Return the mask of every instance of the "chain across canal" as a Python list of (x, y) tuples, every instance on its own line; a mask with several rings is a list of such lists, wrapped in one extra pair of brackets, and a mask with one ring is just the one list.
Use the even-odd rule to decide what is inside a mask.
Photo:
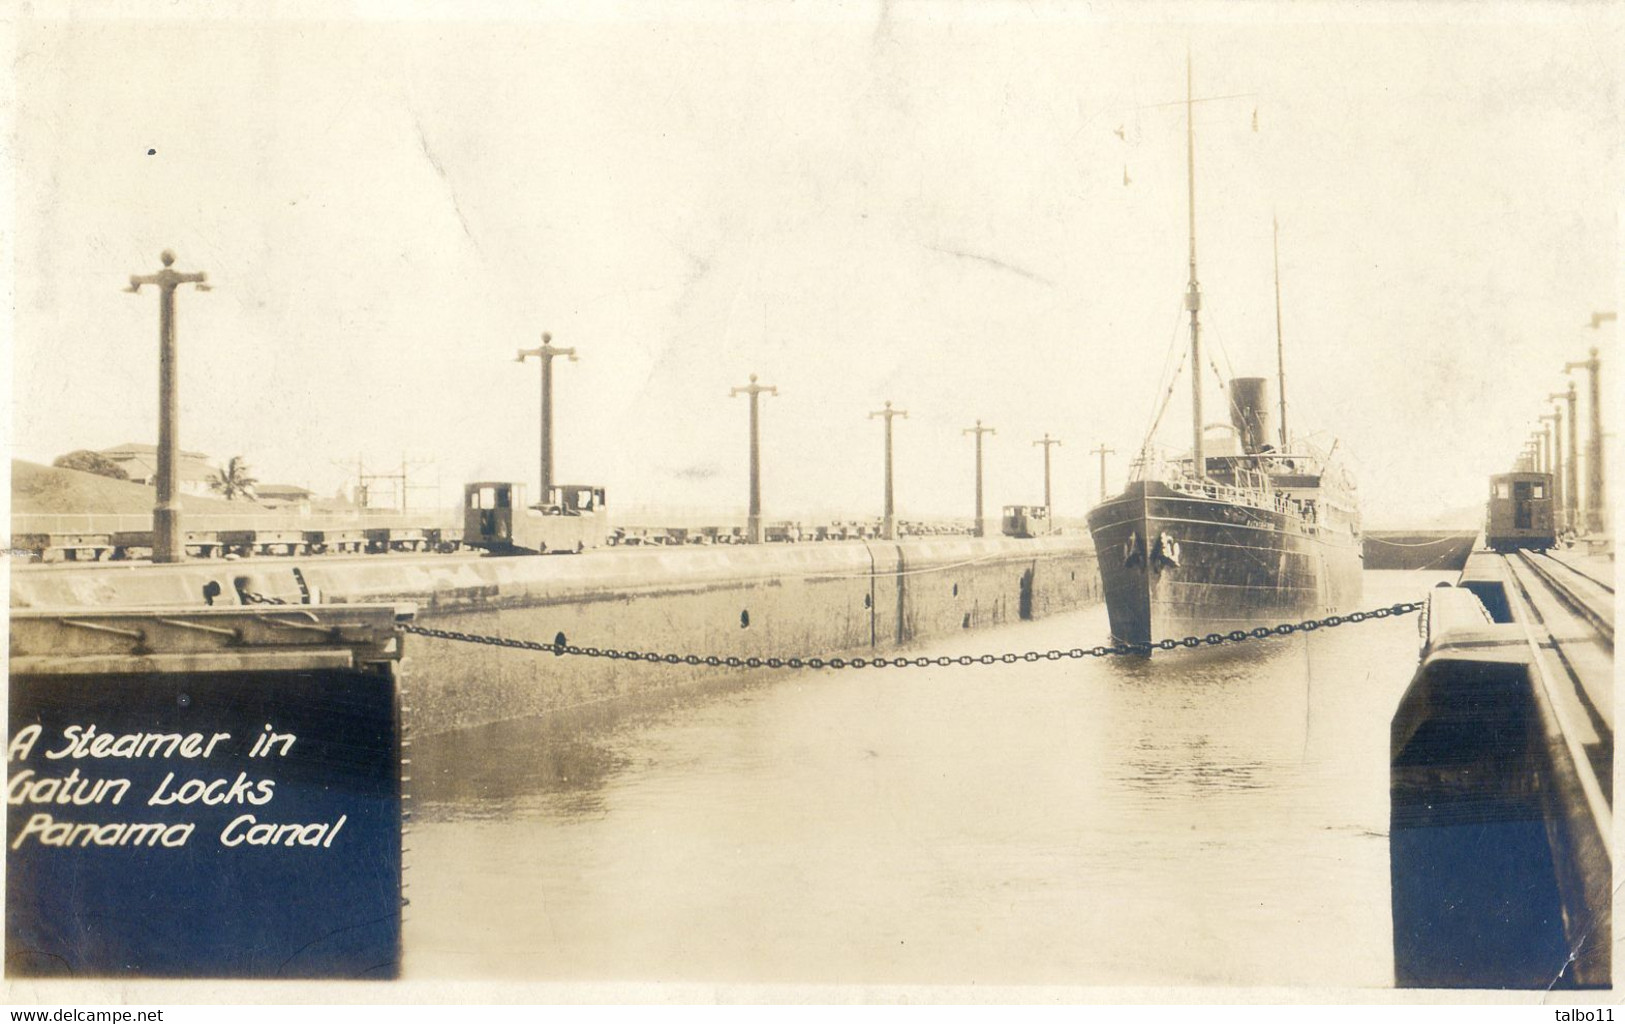
[[(1191, 649), (1287, 635), (1405, 615), (1423, 609), (1423, 602), (1403, 602), (1371, 610), (1267, 627), (1162, 640), (1146, 644), (1127, 644), (1017, 653), (947, 656), (822, 658), (698, 655), (559, 644), (455, 631), (404, 623), (397, 625), (404, 632), (444, 640), (569, 656), (715, 667), (788, 669), (937, 667), (986, 665), (1147, 654), (1157, 650)], [(288, 605), (286, 600), (243, 590), (240, 594), (248, 604)]]
[(1156, 650), (1171, 651), (1265, 639), (1405, 615), (1422, 609), (1422, 602), (1405, 602), (1366, 611), (1274, 626), (1162, 640), (1147, 644), (1118, 643), (1110, 646), (958, 656), (782, 657), (683, 654), (559, 644), (461, 632), (407, 623), (399, 625), (404, 632), (444, 640), (569, 656), (696, 666), (759, 669), (818, 669), (915, 668), (1007, 664), (1148, 654)]

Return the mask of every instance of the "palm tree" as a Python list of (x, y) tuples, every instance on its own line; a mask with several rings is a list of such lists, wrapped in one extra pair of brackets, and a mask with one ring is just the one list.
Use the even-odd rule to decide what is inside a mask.
[(257, 479), (248, 475), (248, 466), (241, 456), (233, 456), (223, 470), (217, 470), (209, 480), (211, 490), (223, 494), (227, 500), (234, 500), (239, 496), (252, 499), (254, 486), (258, 483)]

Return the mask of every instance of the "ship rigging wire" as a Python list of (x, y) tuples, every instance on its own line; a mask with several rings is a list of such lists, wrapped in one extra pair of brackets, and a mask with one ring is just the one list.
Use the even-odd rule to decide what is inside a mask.
[(1150, 449), (1153, 438), (1170, 403), (1183, 368), (1187, 356), (1182, 356), (1173, 376), (1168, 382), (1167, 389), (1162, 402), (1141, 446), (1142, 452)]
[[(1182, 307), (1175, 305), (1173, 321), (1169, 330), (1169, 339), (1165, 348), (1164, 361), (1158, 375), (1156, 388), (1153, 392), (1153, 396), (1170, 382), (1176, 380), (1179, 372), (1175, 357), (1176, 353), (1180, 353), (1179, 366), (1182, 366), (1185, 355), (1179, 341), (1179, 335), (1183, 312)], [(1156, 415), (1148, 413), (1145, 431), (1146, 436), (1151, 433)]]
[[(1166, 350), (1162, 373), (1158, 379), (1158, 387), (1166, 389), (1162, 402), (1143, 433), (1139, 451), (1143, 457), (1151, 448), (1153, 438), (1165, 413), (1189, 353), (1181, 344), (1180, 334), (1184, 311), (1182, 302), (1176, 305), (1173, 323), (1170, 330), (1170, 339)], [(1169, 365), (1173, 362), (1174, 351), (1180, 351), (1180, 358), (1171, 375), (1167, 377)]]
[[(1210, 340), (1225, 364), (1225, 370), (1230, 380), (1235, 379), (1236, 374), (1223, 339), (1225, 334), (1221, 329), (1219, 317), (1213, 308), (1205, 307), (1206, 319), (1204, 337)], [(1226, 379), (1220, 372), (1217, 363), (1209, 353), (1210, 364), (1219, 382), (1221, 390), (1227, 389)]]
[[(1166, 379), (1166, 384), (1162, 383), (1163, 378), (1159, 377), (1159, 386), (1164, 388), (1163, 398), (1149, 426), (1145, 431), (1138, 450), (1142, 453), (1148, 452), (1152, 446), (1152, 441), (1171, 402), (1174, 391), (1190, 354), (1186, 349), (1182, 354), (1172, 376)], [(1214, 315), (1210, 310), (1208, 329), (1212, 342), (1212, 348), (1216, 349), (1233, 379), (1235, 372)], [(1177, 309), (1170, 335), (1170, 342), (1164, 365), (1164, 373), (1175, 349), (1182, 348), (1180, 333), (1183, 323), (1184, 308), (1182, 303)], [(1227, 391), (1227, 382), (1210, 350), (1208, 362), (1221, 391)]]

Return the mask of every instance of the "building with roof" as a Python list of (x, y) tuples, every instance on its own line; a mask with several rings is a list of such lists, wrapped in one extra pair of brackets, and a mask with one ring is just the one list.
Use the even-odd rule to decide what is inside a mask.
[(269, 508), (294, 512), (304, 515), (311, 514), (313, 493), (308, 489), (289, 484), (276, 484), (255, 484), (253, 498), (260, 505)]
[[(99, 454), (120, 466), (128, 475), (130, 481), (155, 487), (157, 472), (157, 446), (149, 444), (128, 443), (102, 450)], [(216, 496), (210, 482), (218, 472), (205, 453), (181, 450), (177, 467), (178, 490), (182, 493), (203, 497)]]

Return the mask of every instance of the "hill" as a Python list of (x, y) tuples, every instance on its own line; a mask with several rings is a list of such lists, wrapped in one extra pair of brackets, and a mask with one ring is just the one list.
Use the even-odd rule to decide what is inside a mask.
[[(14, 459), (12, 464), (11, 514), (116, 514), (139, 515), (150, 514), (155, 503), (154, 488), (79, 471), (57, 468)], [(179, 499), (183, 511), (201, 513), (240, 513), (260, 509), (251, 502), (198, 497), (182, 494)]]

